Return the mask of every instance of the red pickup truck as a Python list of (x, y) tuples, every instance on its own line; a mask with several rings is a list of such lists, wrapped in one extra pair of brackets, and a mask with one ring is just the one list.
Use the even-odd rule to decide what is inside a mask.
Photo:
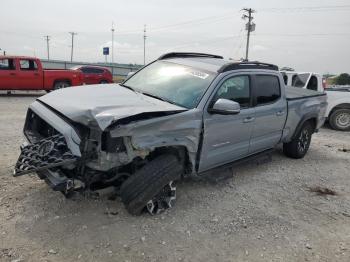
[(36, 58), (16, 56), (0, 56), (0, 90), (53, 90), (73, 86), (83, 85), (83, 77), (81, 72), (72, 70), (48, 69), (43, 69), (42, 65), (40, 60)]

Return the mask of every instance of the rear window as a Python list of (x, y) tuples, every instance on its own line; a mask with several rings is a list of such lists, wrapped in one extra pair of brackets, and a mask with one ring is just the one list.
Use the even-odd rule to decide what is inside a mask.
[(257, 105), (269, 104), (274, 102), (280, 98), (281, 94), (280, 85), (279, 80), (277, 76), (267, 75), (257, 75), (256, 78), (256, 93)]
[(0, 59), (0, 70), (15, 70), (15, 67), (13, 59)]

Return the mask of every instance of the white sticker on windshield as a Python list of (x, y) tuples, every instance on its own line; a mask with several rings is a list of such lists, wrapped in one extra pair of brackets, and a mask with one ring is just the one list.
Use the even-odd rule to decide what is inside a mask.
[(188, 73), (194, 76), (202, 79), (205, 79), (210, 75), (202, 72), (196, 71), (192, 71)]

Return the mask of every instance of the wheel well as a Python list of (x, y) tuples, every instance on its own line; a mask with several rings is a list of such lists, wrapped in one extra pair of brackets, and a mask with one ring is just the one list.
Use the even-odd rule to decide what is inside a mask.
[(187, 174), (191, 172), (192, 171), (192, 167), (190, 161), (188, 151), (186, 147), (184, 146), (172, 146), (168, 147), (163, 147), (157, 148), (149, 154), (147, 158), (151, 160), (155, 158), (160, 155), (167, 154), (172, 154), (176, 156), (181, 164), (184, 166), (184, 173)]
[(292, 139), (295, 138), (305, 123), (309, 122), (309, 124), (310, 122), (313, 128), (313, 133), (315, 132), (317, 124), (317, 118), (315, 117), (310, 117), (312, 118), (308, 118), (304, 120), (301, 120), (297, 126), (297, 128), (296, 128), (294, 133), (292, 137)]
[(311, 118), (307, 120), (303, 123), (309, 122), (309, 124), (310, 122), (313, 128), (313, 133), (315, 131), (317, 124), (317, 119), (315, 118)]
[(344, 104), (335, 105), (337, 106), (333, 107), (329, 114), (329, 118), (334, 112), (335, 111), (339, 109), (350, 109), (350, 103), (342, 103)]
[(53, 86), (57, 85), (56, 84), (56, 83), (61, 82), (65, 82), (69, 84), (70, 85), (71, 85), (71, 81), (68, 79), (58, 79), (54, 81), (54, 85)]

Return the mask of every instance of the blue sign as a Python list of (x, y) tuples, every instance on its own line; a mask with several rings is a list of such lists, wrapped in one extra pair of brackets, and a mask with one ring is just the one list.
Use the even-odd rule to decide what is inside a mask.
[(109, 55), (109, 47), (103, 47), (103, 55)]

